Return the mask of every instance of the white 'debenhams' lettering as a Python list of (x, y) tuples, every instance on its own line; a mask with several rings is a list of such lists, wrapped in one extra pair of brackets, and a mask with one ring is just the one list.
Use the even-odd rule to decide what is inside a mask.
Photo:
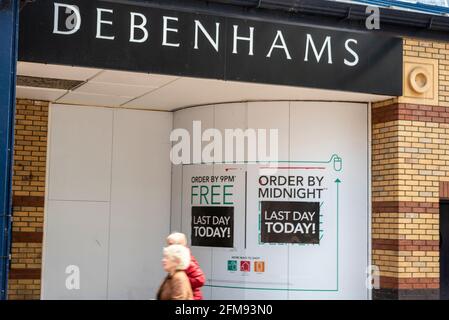
[[(57, 34), (68, 35), (76, 33), (80, 28), (81, 26), (81, 16), (79, 8), (77, 6), (65, 4), (58, 3), (54, 3), (54, 26), (53, 33)], [(67, 12), (72, 12), (72, 13), (67, 19), (71, 18), (74, 19), (75, 23), (74, 24), (70, 26), (69, 30), (63, 31), (59, 30), (59, 17), (60, 13), (59, 12), (61, 7), (62, 7), (66, 8)]]
[[(54, 22), (53, 33), (68, 36), (76, 33), (82, 28), (82, 15), (79, 6), (54, 2)], [(303, 62), (309, 62), (333, 64), (332, 38), (329, 34), (319, 46), (311, 34), (307, 32), (304, 47)], [(235, 23), (232, 27), (232, 54), (246, 54), (250, 56), (257, 54), (254, 44), (255, 40), (256, 28), (251, 26), (246, 29)], [(149, 41), (151, 22), (143, 13), (135, 12), (129, 12), (130, 29), (128, 42), (133, 43), (144, 43)], [(207, 40), (210, 46), (218, 53), (220, 46), (220, 33), (221, 23), (215, 22), (213, 30), (208, 30), (200, 20), (195, 19), (191, 21), (194, 25), (194, 34), (193, 49), (200, 50), (199, 39), (201, 37)], [(114, 22), (114, 10), (106, 8), (96, 8), (96, 39), (112, 41), (117, 38), (112, 34)], [(180, 31), (178, 27), (180, 17), (163, 15), (162, 20), (162, 46), (179, 48), (183, 45), (175, 37)], [(294, 60), (282, 30), (277, 30), (268, 51), (263, 53), (266, 58), (270, 59), (275, 50), (280, 50), (287, 60)], [(344, 48), (348, 55), (343, 61), (346, 66), (353, 67), (358, 65), (360, 59), (356, 49), (358, 43), (356, 39), (347, 38), (344, 43)], [(59, 21), (63, 7), (66, 14), (71, 13), (66, 19), (66, 29), (61, 30)], [(70, 18), (74, 23), (67, 23)], [(245, 50), (241, 47), (245, 44)]]

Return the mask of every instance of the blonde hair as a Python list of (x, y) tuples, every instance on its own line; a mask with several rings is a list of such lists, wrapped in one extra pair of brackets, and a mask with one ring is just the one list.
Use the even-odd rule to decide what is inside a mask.
[(171, 245), (163, 249), (163, 253), (167, 258), (172, 260), (178, 262), (176, 269), (177, 270), (184, 270), (188, 268), (190, 264), (190, 250), (185, 247), (185, 246), (177, 244), (173, 245)]
[(185, 234), (178, 232), (173, 232), (175, 233), (171, 233), (167, 238), (167, 243), (169, 243), (186, 246), (187, 244), (187, 239), (185, 235)]

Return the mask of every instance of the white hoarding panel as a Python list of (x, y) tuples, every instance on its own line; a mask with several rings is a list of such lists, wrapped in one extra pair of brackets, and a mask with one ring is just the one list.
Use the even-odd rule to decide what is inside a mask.
[[(247, 129), (262, 129), (271, 128), (279, 130), (279, 159), (264, 164), (245, 160), (235, 163), (186, 164), (181, 166), (182, 176), (172, 181), (174, 185), (182, 184), (182, 231), (186, 233), (195, 254), (206, 273), (208, 298), (217, 299), (236, 299), (259, 298), (286, 299), (336, 299), (340, 298), (367, 299), (366, 276), (369, 238), (368, 227), (369, 212), (368, 205), (368, 105), (355, 103), (305, 102), (254, 103), (241, 105), (241, 117), (236, 117), (235, 125), (221, 117), (214, 120), (223, 123), (220, 130), (245, 127), (241, 120), (246, 113), (248, 121)], [(191, 119), (186, 119), (186, 127)]]

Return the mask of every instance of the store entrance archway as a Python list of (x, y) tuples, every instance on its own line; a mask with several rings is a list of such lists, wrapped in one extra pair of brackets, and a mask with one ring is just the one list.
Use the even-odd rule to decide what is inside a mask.
[[(28, 63), (19, 63), (18, 98), (50, 101), (44, 228), (42, 294), (43, 299), (151, 299), (163, 275), (160, 265), (160, 256), (166, 235), (171, 231), (183, 231), (195, 245), (192, 249), (205, 270), (208, 280), (204, 292), (207, 299), (306, 299), (343, 298), (368, 299), (371, 291), (364, 285), (370, 258), (369, 202), (370, 182), (369, 138), (370, 134), (370, 102), (384, 100), (390, 97), (368, 94), (157, 75)], [(279, 129), (280, 171), (296, 177), (295, 181), (309, 181), (306, 176), (315, 175), (314, 181), (326, 181), (322, 192), (300, 191), (305, 195), (324, 194), (318, 201), (322, 209), (321, 232), (326, 226), (326, 234), (319, 246), (284, 243), (284, 238), (258, 234), (258, 203), (280, 201), (301, 202), (312, 200), (293, 197), (259, 199), (257, 195), (257, 166), (245, 163), (229, 168), (214, 164), (172, 166), (170, 162), (170, 131), (179, 127), (191, 132), (193, 121), (202, 121), (202, 129)], [(203, 214), (196, 204), (184, 202), (192, 198), (191, 178), (202, 176), (230, 176), (224, 172), (235, 172), (232, 189), (223, 189), (234, 197), (225, 204), (233, 209), (232, 220), (233, 242), (205, 246), (201, 234), (194, 238), (192, 213)], [(81, 290), (68, 290), (65, 285), (67, 266), (78, 265), (81, 276)], [(294, 256), (303, 258), (296, 266)], [(275, 189), (260, 194), (277, 194)], [(278, 270), (281, 259), (286, 269)], [(263, 239), (278, 243), (264, 244)], [(325, 258), (331, 259), (326, 263), (318, 262)]]

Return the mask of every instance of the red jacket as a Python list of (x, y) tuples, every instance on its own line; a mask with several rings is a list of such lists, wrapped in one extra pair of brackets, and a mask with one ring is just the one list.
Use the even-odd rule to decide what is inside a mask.
[(203, 298), (200, 287), (201, 288), (205, 283), (205, 276), (199, 265), (197, 261), (193, 255), (191, 255), (191, 261), (189, 266), (185, 271), (189, 279), (193, 293), (193, 296), (194, 300), (202, 300)]

